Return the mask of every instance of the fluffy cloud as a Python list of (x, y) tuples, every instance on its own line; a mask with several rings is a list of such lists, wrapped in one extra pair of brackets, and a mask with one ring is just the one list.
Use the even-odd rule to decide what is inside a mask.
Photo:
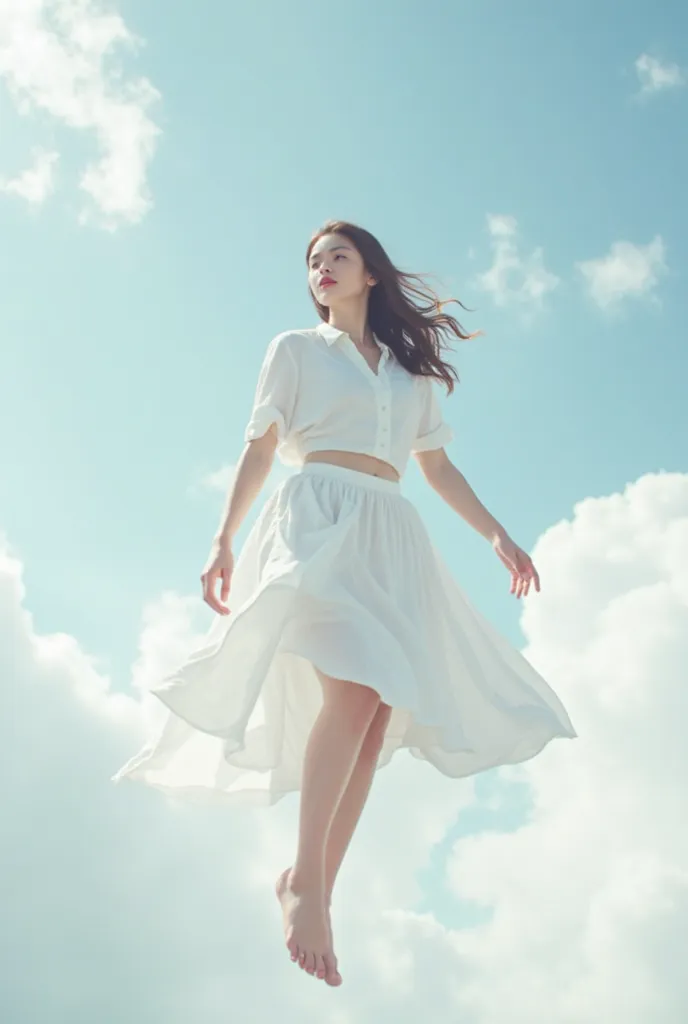
[(33, 164), (15, 177), (9, 180), (0, 179), (0, 191), (18, 196), (33, 205), (40, 206), (52, 192), (54, 187), (54, 168), (58, 160), (58, 154), (53, 151), (46, 151), (38, 149), (34, 154)]
[(147, 112), (159, 95), (147, 78), (130, 76), (120, 59), (121, 51), (134, 47), (137, 41), (119, 14), (105, 8), (98, 0), (0, 0), (0, 74), (21, 115), (46, 114), (59, 126), (89, 135), (96, 142), (97, 156), (81, 173), (80, 187), (89, 199), (82, 213), (82, 220), (94, 220), (108, 228), (141, 220), (152, 203), (147, 182), (147, 171), (159, 131)]
[(676, 63), (666, 63), (643, 52), (635, 61), (635, 70), (639, 80), (641, 89), (641, 95), (646, 96), (682, 86), (686, 83), (686, 75)]
[(450, 930), (431, 918), (402, 911), (385, 917), (386, 955), (399, 959), (408, 1021), (426, 1000), (441, 999), (445, 1008), (434, 1020), (460, 1019), (475, 1024), (586, 1024), (603, 1020), (605, 1024), (680, 1024), (685, 1018), (688, 990), (682, 956), (688, 922), (688, 829), (684, 818), (688, 769), (684, 724), (688, 707), (685, 667), (688, 657), (688, 477), (676, 473), (645, 476), (621, 494), (580, 502), (573, 521), (557, 524), (538, 541), (534, 560), (546, 570), (547, 591), (526, 605), (523, 625), (529, 640), (527, 654), (566, 699), (580, 735), (576, 744), (553, 745), (537, 759), (502, 773), (505, 779), (527, 785), (532, 799), (528, 820), (513, 832), (490, 831), (459, 839), (446, 867), (454, 894), (483, 910), (482, 924)]
[[(115, 690), (99, 668), (70, 635), (39, 635), (25, 609), (21, 564), (0, 537), (0, 720), (3, 724), (0, 783), (3, 812), (3, 842), (0, 847), (3, 926), (12, 937), (0, 965), (0, 1020), (53, 1024), (56, 1019), (117, 1024), (134, 1016), (138, 1024), (201, 1022), (223, 1024), (230, 1018), (245, 1021), (279, 1019), (291, 1024), (321, 1017), (310, 1007), (319, 994), (295, 972), (282, 948), (277, 904), (268, 886), (255, 882), (256, 865), (263, 865), (263, 873), (276, 875), (287, 853), (288, 829), (284, 828), (281, 848), (262, 828), (268, 819), (245, 810), (237, 815), (166, 801), (160, 794), (131, 785), (113, 786), (112, 771), (142, 742), (145, 724), (139, 701)], [(152, 669), (150, 651), (144, 649), (137, 670)], [(264, 985), (265, 965), (270, 964), (271, 986)]]
[(584, 279), (588, 293), (595, 303), (604, 309), (616, 308), (623, 300), (633, 297), (652, 297), (661, 275), (666, 272), (665, 247), (662, 237), (658, 235), (644, 247), (624, 240), (614, 242), (606, 256), (581, 262), (577, 266)]
[[(0, 543), (0, 647), (4, 829), (0, 873), (13, 884), (3, 898), (3, 925), (12, 936), (0, 968), (0, 1015), (45, 1024), (59, 1017), (119, 1024), (136, 1004), (136, 1022), (238, 1019), (328, 1024), (465, 1020), (466, 1024), (648, 1024), (683, 1024), (688, 991), (681, 954), (688, 922), (688, 836), (684, 812), (688, 759), (683, 727), (688, 709), (688, 476), (661, 473), (644, 477), (619, 494), (579, 502), (572, 519), (554, 526), (539, 539), (534, 555), (546, 582), (542, 594), (528, 598), (522, 615), (528, 655), (564, 698), (580, 735), (575, 744), (553, 743), (537, 759), (494, 775), (493, 803), (510, 806), (516, 793), (529, 793), (529, 811), (518, 827), (493, 826), (446, 844), (457, 815), (476, 808), (473, 781), (453, 782), (407, 756), (381, 770), (335, 895), (335, 925), (345, 985), (335, 992), (303, 976), (284, 955), (271, 881), (293, 852), (297, 802), (288, 799), (268, 811), (206, 808), (172, 802), (136, 783), (111, 784), (110, 775), (139, 744), (145, 727), (140, 692), (169, 656), (168, 636), (193, 633), (193, 601), (166, 598), (146, 611), (133, 697), (117, 691), (71, 636), (40, 636), (26, 610), (20, 562)], [(447, 899), (460, 900), (454, 918), (436, 896), (434, 913), (418, 913), (419, 871), (435, 852), (436, 876), (443, 871), (436, 843), (451, 847), (444, 865)]]
[(529, 254), (521, 253), (517, 239), (517, 222), (514, 217), (506, 215), (488, 215), (488, 229), (492, 240), (493, 264), (488, 270), (477, 276), (476, 286), (490, 293), (497, 306), (518, 305), (527, 310), (534, 310), (541, 306), (546, 295), (558, 286), (559, 278), (545, 268), (542, 248), (536, 248)]
[[(284, 948), (273, 881), (293, 853), (296, 836), (296, 802), (288, 799), (268, 813), (184, 804), (128, 781), (114, 786), (110, 775), (139, 747), (151, 722), (143, 691), (197, 634), (201, 599), (166, 595), (144, 611), (139, 654), (132, 669), (133, 694), (117, 692), (97, 662), (68, 634), (40, 635), (26, 609), (21, 562), (0, 536), (0, 721), (4, 723), (0, 793), (4, 814), (0, 876), (13, 882), (3, 893), (3, 925), (13, 937), (0, 965), (0, 1018), (50, 1024), (57, 1018), (120, 1024), (136, 1005), (136, 1024), (214, 1022), (280, 1019), (285, 1024), (348, 1021), (346, 1007), (332, 1007), (332, 992), (294, 969)], [(369, 831), (345, 870), (343, 882), (366, 899), (366, 913), (350, 920), (344, 898), (339, 943), (351, 977), (371, 978), (368, 965), (355, 962), (361, 926), (375, 928), (374, 913), (418, 897), (416, 871), (473, 791), (469, 781), (457, 796), (456, 785), (409, 758), (384, 772), (368, 814)], [(393, 840), (404, 821), (403, 848)], [(388, 867), (370, 872), (369, 858)]]

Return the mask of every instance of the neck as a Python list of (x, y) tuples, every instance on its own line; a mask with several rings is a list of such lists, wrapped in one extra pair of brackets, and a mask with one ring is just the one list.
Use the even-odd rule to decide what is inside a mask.
[(367, 322), (367, 297), (361, 300), (354, 300), (342, 307), (331, 307), (329, 311), (329, 324), (337, 329), (349, 335), (356, 345), (369, 345), (374, 344), (373, 334)]

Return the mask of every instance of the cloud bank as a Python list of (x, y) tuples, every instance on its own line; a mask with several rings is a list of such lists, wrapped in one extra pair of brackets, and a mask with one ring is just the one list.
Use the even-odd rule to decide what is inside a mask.
[[(142, 786), (110, 783), (110, 774), (141, 741), (145, 684), (168, 654), (165, 636), (191, 631), (190, 599), (164, 600), (145, 614), (133, 686), (120, 693), (73, 636), (38, 634), (26, 606), (21, 563), (5, 539), (0, 545), (0, 657), (4, 771), (0, 774), (6, 838), (0, 849), (0, 873), (12, 882), (3, 899), (3, 924), (11, 938), (0, 966), (0, 1014), (7, 1020), (97, 1020), (109, 1024), (135, 1017), (138, 1023), (278, 1019), (285, 1024), (376, 1024), (381, 1019), (476, 1024), (648, 1024), (683, 1024), (688, 994), (682, 954), (688, 922), (688, 830), (685, 820), (688, 629), (688, 475), (661, 473), (644, 476), (620, 493), (580, 501), (569, 520), (553, 525), (538, 541), (534, 555), (546, 583), (541, 594), (526, 600), (522, 622), (529, 659), (554, 684), (578, 725), (577, 744), (552, 744), (534, 761), (493, 774), (493, 803), (498, 812), (526, 792), (529, 810), (516, 826), (498, 823), (452, 841), (450, 831), (480, 804), (472, 782), (451, 781), (410, 758), (399, 758), (380, 773), (335, 894), (335, 925), (344, 986), (335, 993), (295, 970), (283, 949), (271, 882), (293, 852), (297, 803), (255, 812), (177, 804)], [(418, 874), (433, 862), (433, 896)]]

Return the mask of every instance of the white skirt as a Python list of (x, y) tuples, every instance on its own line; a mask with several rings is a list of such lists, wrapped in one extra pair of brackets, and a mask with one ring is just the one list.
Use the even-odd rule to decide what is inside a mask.
[(158, 733), (112, 779), (134, 778), (179, 796), (272, 805), (289, 791), (299, 790), (307, 738), (323, 702), (315, 665), (328, 675), (368, 686), (393, 708), (378, 766), (387, 765), (395, 751), (404, 748), (454, 778), (532, 758), (553, 738), (577, 736), (561, 701), (529, 662), (471, 605), (433, 545), (416, 507), (401, 493), (399, 483), (327, 463), (307, 463), (270, 494), (236, 558), (229, 596), (230, 615), (215, 617), (203, 641), (174, 672), (151, 690), (168, 708)]

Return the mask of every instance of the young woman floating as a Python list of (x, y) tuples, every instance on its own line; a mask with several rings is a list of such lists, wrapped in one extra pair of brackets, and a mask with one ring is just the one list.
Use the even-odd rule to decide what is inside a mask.
[[(469, 338), (418, 276), (400, 272), (371, 233), (348, 222), (329, 222), (311, 238), (306, 254), (309, 290), (320, 320), (317, 327), (281, 332), (267, 346), (240, 458), (223, 518), (201, 577), (205, 600), (217, 614), (202, 644), (170, 675), (151, 690), (168, 709), (160, 732), (114, 776), (136, 778), (174, 794), (273, 804), (289, 791), (300, 790), (299, 837), (295, 860), (277, 879), (287, 948), (302, 969), (334, 986), (342, 983), (333, 946), (330, 907), (334, 882), (367, 798), (375, 771), (403, 747), (455, 779), (533, 757), (553, 738), (577, 735), (561, 702), (535, 669), (473, 608), (438, 553), (414, 505), (401, 493), (400, 478), (412, 453), (431, 488), (488, 541), (511, 575), (511, 591), (518, 599), (541, 586), (532, 560), (483, 506), (443, 448), (454, 436), (441, 414), (434, 386), (442, 380), (451, 394), (456, 371), (440, 357), (443, 331)], [(232, 540), (271, 468), (275, 452), (296, 471), (268, 496), (235, 561)]]

